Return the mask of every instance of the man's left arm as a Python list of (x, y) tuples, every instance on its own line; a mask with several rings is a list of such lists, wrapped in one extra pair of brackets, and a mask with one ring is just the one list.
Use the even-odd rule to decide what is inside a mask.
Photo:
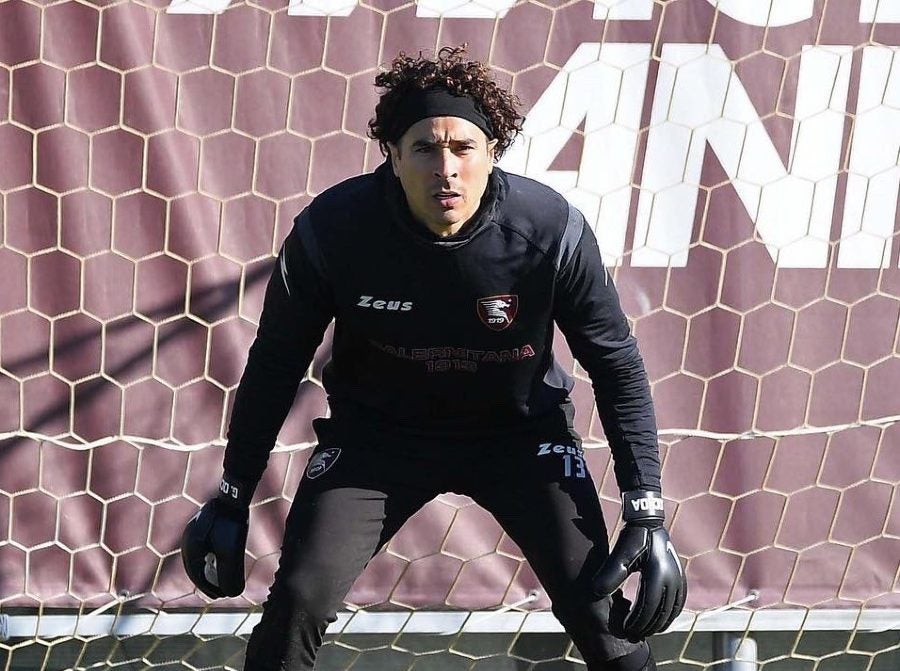
[(616, 479), (621, 492), (640, 489), (660, 492), (660, 467), (655, 416), (649, 384), (637, 343), (621, 308), (617, 291), (604, 265), (593, 233), (578, 211), (571, 207), (568, 222), (556, 256), (557, 274), (554, 303), (555, 318), (575, 357), (590, 376), (597, 404), (597, 410), (613, 453)]
[(680, 562), (665, 529), (656, 423), (649, 383), (638, 347), (622, 309), (613, 281), (605, 269), (594, 234), (576, 209), (570, 207), (568, 221), (555, 258), (557, 273), (554, 302), (555, 318), (575, 357), (590, 376), (600, 418), (612, 452), (617, 483), (622, 494), (624, 527), (607, 560), (594, 578), (594, 588), (598, 595), (607, 596), (618, 589), (631, 572), (640, 572), (641, 578), (634, 606), (610, 626), (621, 637), (636, 641), (666, 629), (681, 611), (686, 595), (686, 584)]

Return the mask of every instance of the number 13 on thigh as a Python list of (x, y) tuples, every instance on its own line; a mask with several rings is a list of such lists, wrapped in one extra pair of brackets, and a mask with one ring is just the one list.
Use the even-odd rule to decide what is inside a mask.
[(548, 456), (552, 458), (556, 455), (562, 456), (564, 467), (564, 477), (586, 478), (587, 473), (582, 450), (574, 445), (565, 445), (549, 443), (541, 443), (538, 447), (537, 456)]
[(583, 457), (575, 455), (565, 454), (563, 455), (564, 463), (564, 476), (569, 477), (584, 478), (586, 477), (586, 471)]

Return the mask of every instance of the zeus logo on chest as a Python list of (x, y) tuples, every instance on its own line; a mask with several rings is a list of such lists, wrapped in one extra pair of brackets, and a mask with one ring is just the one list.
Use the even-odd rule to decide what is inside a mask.
[(413, 310), (413, 301), (389, 300), (377, 299), (373, 296), (361, 295), (356, 305), (362, 308), (377, 310), (398, 311), (405, 312)]

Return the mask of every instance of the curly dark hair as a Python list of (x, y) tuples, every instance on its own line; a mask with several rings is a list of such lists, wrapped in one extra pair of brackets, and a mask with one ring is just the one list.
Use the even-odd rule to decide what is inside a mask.
[(429, 59), (420, 52), (416, 59), (402, 52), (392, 61), (390, 69), (378, 74), (375, 79), (375, 85), (384, 90), (375, 109), (375, 117), (369, 121), (369, 136), (378, 141), (384, 155), (388, 154), (387, 145), (395, 130), (392, 126), (397, 116), (397, 109), (407, 94), (413, 91), (442, 88), (454, 94), (471, 96), (490, 120), (496, 142), (494, 158), (499, 159), (512, 143), (517, 133), (521, 130), (524, 117), (518, 112), (519, 100), (515, 95), (500, 87), (494, 80), (487, 65), (478, 61), (465, 60), (466, 44), (456, 47), (442, 47), (435, 58)]

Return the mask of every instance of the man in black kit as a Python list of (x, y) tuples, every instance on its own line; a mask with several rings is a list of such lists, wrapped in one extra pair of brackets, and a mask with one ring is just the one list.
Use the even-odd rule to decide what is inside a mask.
[[(522, 127), (513, 96), (494, 83), (485, 64), (465, 60), (463, 48), (443, 48), (434, 59), (401, 55), (374, 81), (383, 91), (369, 129), (389, 159), (372, 173), (343, 182), (319, 195), (295, 219), (269, 283), (258, 332), (235, 398), (219, 492), (187, 525), (181, 546), (186, 570), (200, 590), (214, 598), (241, 593), (249, 503), (301, 380), (330, 321), (335, 320), (332, 357), (322, 373), (332, 416), (314, 420), (318, 440), (287, 519), (279, 566), (261, 617), (248, 642), (245, 669), (312, 669), (325, 632), (351, 586), (372, 556), (421, 506), (444, 491), (467, 495), (490, 512), (525, 555), (553, 603), (553, 612), (571, 636), (591, 671), (650, 671), (656, 667), (645, 638), (668, 627), (683, 607), (687, 584), (665, 528), (655, 419), (644, 366), (593, 234), (581, 214), (552, 189), (493, 166)], [(572, 382), (551, 354), (555, 322), (591, 379), (622, 496), (624, 526), (611, 553), (600, 505), (573, 423)], [(641, 573), (634, 606), (617, 589), (631, 572)]]

